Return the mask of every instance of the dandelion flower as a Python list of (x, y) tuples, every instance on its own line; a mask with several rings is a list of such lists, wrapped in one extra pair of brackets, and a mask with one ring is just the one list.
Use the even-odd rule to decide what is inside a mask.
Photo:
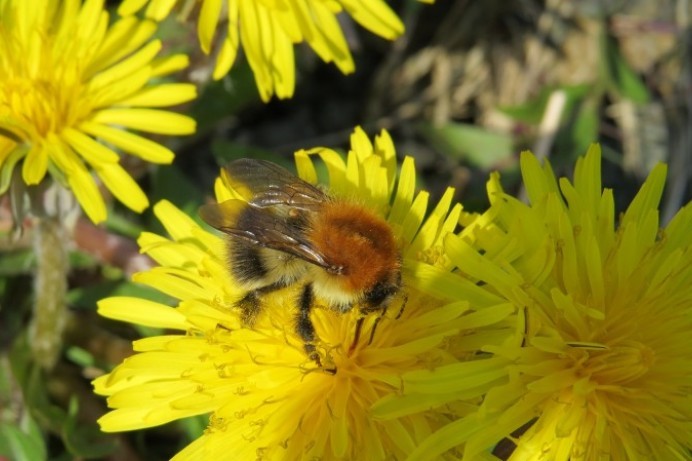
[[(692, 325), (692, 249), (690, 243), (692, 206), (684, 206), (664, 229), (659, 229), (659, 205), (667, 172), (664, 165), (656, 166), (616, 226), (613, 191), (601, 189), (600, 149), (595, 145), (577, 163), (573, 183), (564, 178), (556, 180), (548, 164), (542, 167), (532, 154), (522, 153), (521, 168), (531, 204), (526, 205), (502, 193), (496, 176), (491, 182), (493, 206), (497, 212), (497, 224), (505, 233), (485, 248), (496, 256), (503, 247), (505, 255), (495, 278), (484, 278), (488, 290), (502, 293), (523, 311), (526, 319), (523, 344), (487, 345), (485, 350), (509, 361), (506, 383), (487, 393), (480, 411), (468, 419), (477, 423), (473, 430), (462, 432), (464, 422), (455, 422), (425, 441), (412, 459), (424, 459), (423, 449), (466, 441), (464, 459), (476, 460), (504, 437), (516, 444), (509, 461), (553, 460), (613, 461), (690, 459), (692, 451), (692, 350), (688, 344)], [(446, 249), (459, 269), (473, 273), (473, 267), (458, 258), (459, 238), (448, 238)]]
[(187, 84), (149, 84), (150, 81), (185, 67), (188, 59), (179, 54), (165, 59), (156, 59), (162, 43), (150, 39), (156, 28), (155, 23), (127, 17), (109, 26), (103, 0), (34, 1), (6, 0), (0, 2), (0, 178), (1, 194), (6, 191), (13, 168), (21, 162), (23, 181), (29, 185), (38, 184), (48, 173), (71, 189), (86, 213), (95, 222), (103, 221), (107, 215), (104, 201), (90, 172), (94, 173), (116, 198), (133, 210), (140, 211), (148, 206), (147, 197), (120, 164), (116, 148), (154, 163), (171, 163), (174, 154), (165, 147), (122, 128), (161, 134), (191, 134), (195, 126), (192, 119), (159, 108), (189, 101), (195, 97), (194, 86)]
[[(233, 304), (243, 295), (227, 273), (224, 240), (197, 226), (195, 222), (164, 200), (153, 208), (172, 238), (145, 233), (138, 239), (142, 249), (162, 265), (134, 278), (180, 300), (176, 309), (136, 298), (116, 297), (100, 301), (99, 312), (106, 317), (183, 332), (139, 340), (133, 345), (137, 353), (94, 382), (96, 392), (107, 397), (112, 410), (98, 421), (105, 432), (147, 428), (191, 415), (210, 413), (208, 430), (173, 459), (196, 459), (403, 459), (426, 437), (450, 421), (450, 408), (438, 408), (435, 398), (418, 399), (419, 389), (401, 387), (400, 373), (440, 369), (463, 358), (473, 358), (474, 341), (451, 348), (448, 339), (466, 328), (503, 330), (502, 319), (509, 314), (482, 317), (471, 314), (467, 302), (449, 301), (449, 267), (442, 251), (442, 240), (462, 221), (468, 222), (466, 238), (472, 243), (474, 233), (484, 227), (484, 217), (462, 213), (461, 205), (452, 205), (453, 190), (449, 190), (425, 220), (428, 193), (415, 193), (415, 173), (412, 158), (404, 159), (399, 176), (392, 141), (385, 131), (372, 142), (359, 128), (352, 137), (346, 161), (330, 149), (320, 148), (296, 153), (298, 175), (313, 184), (318, 179), (312, 157), (318, 157), (328, 166), (330, 194), (356, 201), (386, 218), (400, 242), (404, 261), (404, 289), (408, 301), (399, 298), (380, 321), (370, 343), (365, 333), (352, 349), (359, 308), (342, 315), (317, 304), (312, 312), (322, 361), (333, 366), (331, 373), (311, 360), (294, 328), (298, 287), (288, 287), (263, 297), (263, 309), (252, 328), (244, 326)], [(372, 418), (371, 405), (392, 395), (403, 396), (409, 415), (384, 421)], [(218, 201), (242, 196), (221, 179), (215, 184)], [(477, 398), (477, 393), (441, 385), (439, 390)], [(371, 331), (377, 315), (367, 316), (362, 331)], [(480, 376), (473, 387), (478, 388), (489, 379)]]
[[(242, 46), (255, 78), (262, 100), (266, 102), (275, 94), (280, 98), (289, 98), (293, 95), (295, 84), (294, 44), (306, 42), (324, 62), (332, 62), (345, 74), (354, 72), (354, 63), (337, 17), (344, 10), (357, 22), (372, 32), (386, 39), (392, 40), (403, 33), (404, 27), (401, 21), (384, 0), (315, 0), (283, 1), (203, 0), (199, 17), (198, 30), (199, 40), (203, 51), (209, 55), (220, 17), (224, 8), (228, 27), (218, 53), (213, 77), (218, 80), (228, 73), (236, 58), (239, 46)], [(176, 2), (169, 0), (124, 0), (119, 9), (120, 15), (133, 14), (147, 4), (146, 16), (159, 21), (168, 15)]]

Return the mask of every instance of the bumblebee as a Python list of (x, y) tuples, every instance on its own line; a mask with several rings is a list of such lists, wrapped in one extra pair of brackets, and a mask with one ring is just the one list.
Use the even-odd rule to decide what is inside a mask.
[[(268, 293), (297, 284), (301, 286), (297, 302), (296, 331), (305, 343), (306, 353), (320, 365), (315, 347), (317, 336), (309, 313), (318, 300), (337, 312), (346, 313), (357, 305), (365, 315), (379, 310), (383, 314), (402, 285), (401, 258), (394, 234), (386, 221), (361, 205), (335, 197), (297, 177), (285, 169), (271, 162), (255, 159), (241, 159), (228, 164), (222, 172), (229, 184), (242, 198), (201, 206), (199, 213), (204, 222), (228, 235), (228, 262), (231, 275), (247, 294), (235, 304), (241, 311), (244, 324), (251, 327), (262, 309), (262, 297)], [(355, 339), (351, 349), (359, 339), (363, 318), (356, 325)]]

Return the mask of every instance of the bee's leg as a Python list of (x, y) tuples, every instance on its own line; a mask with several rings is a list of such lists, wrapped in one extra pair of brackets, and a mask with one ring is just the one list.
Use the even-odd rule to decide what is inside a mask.
[(377, 316), (373, 324), (368, 342), (368, 345), (372, 344), (377, 327), (379, 323), (382, 319), (386, 313), (387, 309), (386, 305), (382, 310), (381, 308), (381, 313)]
[(261, 309), (260, 300), (255, 290), (249, 292), (240, 300), (236, 302), (236, 306), (241, 310), (241, 321), (244, 326), (252, 327)]
[(360, 312), (361, 316), (356, 323), (355, 329), (354, 338), (349, 349), (349, 355), (353, 352), (357, 346), (362, 332), (362, 327), (366, 316), (375, 311), (375, 310), (379, 310), (381, 312), (375, 320), (373, 324), (368, 343), (369, 346), (372, 342), (374, 337), (375, 331), (380, 321), (385, 314), (387, 310), (387, 306), (385, 306), (374, 310), (373, 309), (361, 308)]
[[(361, 317), (357, 320), (355, 333), (354, 335), (354, 339), (349, 349), (349, 353), (352, 353), (359, 341), (362, 330), (362, 326), (364, 322), (365, 316), (379, 309), (380, 312), (373, 324), (368, 342), (368, 345), (372, 344), (377, 327), (384, 316), (385, 316), (388, 309), (388, 305), (384, 305), (376, 309), (361, 308)], [(396, 321), (402, 316), (409, 296), (406, 296), (403, 301), (400, 309), (395, 318)]]
[(261, 297), (264, 295), (285, 287), (285, 283), (275, 283), (258, 288), (249, 292), (240, 300), (235, 304), (241, 311), (241, 319), (244, 325), (249, 327), (253, 326), (259, 313), (261, 310)]
[[(368, 343), (369, 346), (373, 341), (376, 329), (379, 323), (386, 313), (389, 305), (384, 305), (380, 310), (380, 314), (375, 320), (373, 325)], [(395, 320), (399, 320), (403, 314), (405, 308), (409, 297), (405, 295), (400, 309), (395, 318)]]
[(357, 320), (355, 328), (354, 338), (349, 349), (349, 354), (351, 354), (354, 350), (359, 341), (361, 333), (362, 327), (365, 318), (366, 317), (362, 316)]
[(310, 318), (310, 314), (313, 302), (313, 296), (312, 285), (308, 283), (303, 288), (299, 296), (298, 303), (299, 310), (296, 320), (296, 328), (297, 332), (305, 344), (305, 349), (310, 358), (319, 363), (319, 357), (315, 349), (314, 343), (316, 338), (315, 329), (313, 324)]
[[(298, 300), (299, 311), (296, 320), (296, 330), (298, 334), (304, 342), (304, 348), (309, 358), (314, 361), (319, 367), (323, 367), (320, 357), (316, 349), (315, 344), (317, 338), (314, 326), (310, 318), (310, 314), (312, 309), (314, 298), (312, 286), (309, 282), (303, 288)], [(336, 373), (336, 368), (327, 369), (323, 370), (333, 374)]]

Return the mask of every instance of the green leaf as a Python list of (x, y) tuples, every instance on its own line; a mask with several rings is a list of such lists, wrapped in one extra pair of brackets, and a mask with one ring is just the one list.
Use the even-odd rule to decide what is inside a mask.
[(203, 193), (191, 181), (188, 176), (182, 173), (177, 165), (173, 164), (164, 168), (157, 168), (153, 176), (153, 183), (151, 201), (154, 204), (160, 200), (165, 199), (173, 203), (183, 211), (192, 216), (196, 215), (197, 209), (203, 200)]
[(9, 356), (12, 373), (22, 391), (25, 405), (30, 411), (32, 416), (41, 427), (50, 429), (54, 432), (58, 431), (61, 423), (64, 419), (65, 413), (61, 408), (53, 404), (48, 398), (47, 381), (45, 373), (41, 367), (33, 361), (26, 334), (18, 337), (13, 344)]
[(231, 115), (253, 104), (260, 106), (261, 102), (252, 70), (245, 60), (236, 63), (230, 73), (222, 80), (205, 85), (204, 91), (192, 106), (189, 114), (197, 121), (196, 139), (206, 136), (211, 132), (218, 129), (219, 125), (225, 123), (223, 119), (228, 119)]
[(590, 145), (598, 140), (599, 129), (601, 121), (599, 111), (599, 99), (593, 96), (580, 101), (574, 105), (571, 111), (565, 114), (565, 119), (557, 134), (552, 151), (561, 155), (555, 155), (550, 159), (554, 167), (566, 166), (572, 163), (579, 156), (583, 154)]
[(137, 239), (144, 229), (142, 226), (134, 222), (121, 214), (117, 208), (109, 212), (105, 224), (107, 229), (121, 235), (127, 236), (133, 239)]
[(8, 189), (12, 182), (14, 169), (15, 165), (22, 159), (27, 152), (28, 148), (24, 146), (15, 148), (10, 155), (6, 157), (2, 163), (2, 167), (0, 167), (0, 195), (3, 195)]
[(204, 431), (209, 425), (209, 415), (205, 414), (182, 419), (179, 422), (179, 423), (186, 435), (188, 440), (191, 442), (203, 435)]
[(23, 429), (12, 423), (0, 422), (0, 455), (14, 461), (28, 461), (43, 460), (47, 458), (47, 453), (45, 443), (41, 433), (34, 421), (27, 417), (28, 423), (30, 427)]
[(536, 97), (521, 104), (514, 106), (510, 106), (500, 107), (500, 111), (504, 113), (513, 119), (530, 124), (539, 124), (543, 116), (550, 95), (554, 90), (554, 88), (544, 87)]
[(604, 77), (609, 88), (622, 97), (639, 104), (643, 104), (648, 102), (650, 97), (648, 90), (640, 78), (630, 66), (620, 51), (619, 45), (616, 39), (608, 33), (604, 26), (601, 36), (601, 60), (604, 73)]
[(0, 259), (0, 276), (21, 275), (30, 273), (36, 268), (36, 257), (32, 249), (21, 249), (19, 250), (2, 252)]
[(571, 145), (570, 151), (573, 153), (571, 160), (575, 160), (580, 155), (585, 152), (591, 143), (597, 141), (600, 123), (600, 119), (597, 102), (589, 99), (584, 101), (578, 109), (574, 123), (569, 126)]
[(449, 123), (439, 126), (428, 124), (419, 125), (420, 132), (430, 143), (436, 149), (449, 157), (463, 158), (481, 168), (488, 169), (509, 158), (513, 153), (512, 137), (504, 133), (495, 133), (472, 125), (459, 123)]
[(70, 361), (78, 365), (82, 368), (93, 366), (95, 361), (93, 355), (88, 351), (82, 348), (75, 346), (69, 346), (66, 350), (66, 355)]
[(546, 87), (542, 88), (538, 96), (531, 100), (519, 105), (503, 107), (500, 110), (515, 120), (536, 125), (540, 123), (543, 118), (549, 98), (555, 91), (559, 90), (564, 92), (566, 96), (566, 100), (563, 114), (569, 113), (574, 107), (577, 104), (591, 92), (593, 87), (591, 84), (579, 84), (581, 85), (555, 86)]
[(97, 425), (93, 423), (87, 424), (82, 423), (78, 418), (78, 401), (76, 397), (72, 396), (69, 403), (67, 415), (62, 430), (62, 437), (69, 452), (76, 458), (101, 458), (113, 452), (116, 447), (115, 443), (112, 437), (101, 433)]

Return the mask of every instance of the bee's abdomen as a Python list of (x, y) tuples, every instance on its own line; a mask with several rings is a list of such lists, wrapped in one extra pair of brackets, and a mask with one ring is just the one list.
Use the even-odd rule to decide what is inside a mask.
[(265, 265), (260, 253), (260, 248), (236, 241), (232, 241), (229, 245), (230, 266), (232, 274), (235, 280), (242, 284), (256, 284), (257, 281), (265, 278), (268, 273), (268, 269)]

